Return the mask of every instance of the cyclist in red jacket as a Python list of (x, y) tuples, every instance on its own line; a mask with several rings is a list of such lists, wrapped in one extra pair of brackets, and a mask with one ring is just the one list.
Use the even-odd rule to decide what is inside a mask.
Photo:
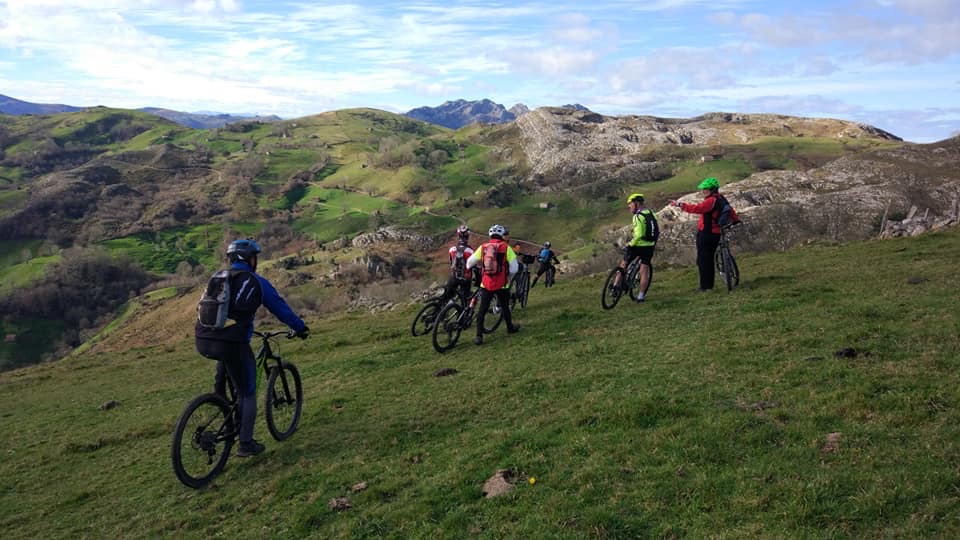
[[(696, 238), (697, 260), (699, 275), (699, 292), (706, 292), (713, 289), (715, 280), (714, 267), (714, 256), (721, 238), (721, 227), (717, 222), (724, 198), (719, 192), (719, 183), (717, 179), (711, 177), (705, 179), (697, 186), (704, 198), (702, 202), (695, 204), (672, 200), (670, 204), (679, 208), (685, 212), (699, 214), (698, 230)], [(738, 221), (735, 213), (731, 208), (731, 214), (735, 221)]]

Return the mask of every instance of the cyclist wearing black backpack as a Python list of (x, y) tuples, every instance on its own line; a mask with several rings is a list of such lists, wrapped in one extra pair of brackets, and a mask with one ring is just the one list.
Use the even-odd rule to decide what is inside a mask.
[(471, 281), (478, 286), (480, 277), (479, 268), (475, 267), (472, 271), (466, 268), (466, 262), (474, 251), (468, 244), (470, 235), (468, 226), (462, 225), (457, 228), (458, 242), (449, 248), (450, 276), (445, 286), (441, 301), (445, 303), (459, 294), (463, 300), (469, 298), (471, 291)]
[(644, 208), (644, 194), (634, 193), (629, 196), (627, 202), (632, 215), (633, 238), (624, 249), (623, 256), (620, 266), (624, 269), (624, 273), (618, 275), (614, 285), (619, 286), (620, 276), (624, 275), (629, 264), (636, 258), (640, 257), (639, 282), (640, 290), (637, 296), (637, 302), (644, 302), (646, 293), (649, 287), (652, 273), (652, 259), (660, 233), (658, 221), (652, 210)]
[[(309, 328), (292, 310), (269, 281), (255, 273), (261, 248), (253, 239), (234, 240), (227, 248), (227, 257), (231, 264), (230, 270), (214, 274), (200, 303), (195, 331), (196, 348), (201, 355), (218, 361), (214, 387), (216, 393), (225, 395), (225, 371), (229, 376), (239, 395), (241, 418), (237, 456), (246, 457), (260, 454), (266, 447), (252, 437), (256, 415), (256, 364), (250, 342), (254, 328), (254, 319), (257, 309), (263, 305), (303, 340), (309, 335)], [(226, 291), (219, 306), (209, 297), (215, 288), (219, 291)], [(229, 283), (215, 283), (219, 280)]]
[(697, 263), (699, 274), (699, 286), (698, 291), (705, 292), (712, 290), (715, 282), (714, 265), (714, 256), (721, 239), (722, 226), (739, 223), (739, 218), (724, 196), (719, 193), (719, 183), (717, 178), (705, 178), (697, 187), (705, 199), (701, 202), (696, 204), (677, 201), (671, 201), (671, 205), (678, 207), (683, 211), (700, 215), (696, 239)]

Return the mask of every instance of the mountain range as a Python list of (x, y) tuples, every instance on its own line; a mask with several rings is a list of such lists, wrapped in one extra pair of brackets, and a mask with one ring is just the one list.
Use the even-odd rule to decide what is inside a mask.
[[(218, 128), (236, 122), (253, 120), (267, 122), (278, 121), (280, 117), (273, 115), (264, 116), (256, 115), (242, 115), (219, 113), (192, 113), (154, 107), (145, 107), (138, 110), (170, 120), (180, 125), (196, 129), (207, 129)], [(0, 94), (0, 114), (17, 115), (42, 115), (81, 111), (90, 107), (83, 107), (61, 104), (43, 104), (24, 101)]]
[[(452, 101), (447, 101), (436, 107), (424, 106), (413, 109), (403, 114), (408, 117), (428, 122), (455, 130), (475, 123), (498, 124), (511, 122), (531, 109), (519, 102), (508, 109), (501, 104), (485, 99), (471, 101), (459, 99)], [(271, 122), (281, 120), (277, 115), (245, 115), (214, 112), (186, 112), (154, 107), (145, 107), (138, 110), (159, 116), (184, 126), (196, 129), (211, 129), (242, 121), (254, 121)], [(40, 115), (79, 111), (88, 108), (62, 104), (50, 104), (32, 103), (0, 94), (0, 114), (17, 115)], [(579, 104), (567, 104), (560, 107), (576, 110), (585, 111), (590, 110)]]

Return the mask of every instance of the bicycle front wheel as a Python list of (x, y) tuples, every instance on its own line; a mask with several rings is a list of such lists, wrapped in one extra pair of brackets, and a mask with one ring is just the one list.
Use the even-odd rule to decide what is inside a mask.
[(302, 411), (303, 397), (301, 378), (295, 365), (287, 362), (282, 362), (279, 367), (271, 367), (267, 385), (265, 408), (265, 416), (268, 429), (275, 440), (282, 441), (288, 438), (296, 431)]
[(519, 301), (522, 308), (526, 307), (528, 302), (530, 287), (530, 277), (528, 273), (525, 273), (522, 277), (521, 281), (520, 286), (517, 291), (519, 297)]
[(464, 308), (455, 303), (449, 303), (442, 309), (438, 315), (432, 331), (432, 342), (434, 349), (438, 352), (442, 353), (450, 349), (455, 345), (461, 334), (462, 328), (459, 321), (461, 313)]
[(623, 293), (625, 275), (622, 268), (616, 266), (609, 274), (604, 284), (601, 299), (602, 308), (609, 310), (616, 306), (620, 299)]
[(419, 336), (428, 334), (433, 328), (434, 323), (441, 306), (440, 302), (430, 302), (419, 311), (414, 320), (411, 327), (412, 336)]
[(739, 284), (739, 271), (736, 265), (736, 263), (729, 249), (723, 248), (721, 250), (724, 271), (722, 274), (724, 280), (727, 285), (728, 291), (732, 291), (733, 288)]
[(237, 430), (231, 417), (231, 406), (218, 394), (204, 394), (191, 401), (178, 420), (173, 436), (171, 448), (172, 465), (177, 478), (186, 486), (197, 489), (207, 485), (223, 470), (237, 435)]

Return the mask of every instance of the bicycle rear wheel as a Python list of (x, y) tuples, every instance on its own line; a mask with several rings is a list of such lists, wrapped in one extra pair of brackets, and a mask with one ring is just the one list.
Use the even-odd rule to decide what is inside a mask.
[(173, 436), (171, 450), (172, 465), (177, 478), (186, 486), (197, 489), (206, 485), (211, 481), (223, 470), (238, 432), (231, 415), (232, 407), (218, 394), (204, 394), (191, 401), (179, 418)]
[(452, 348), (456, 343), (460, 336), (462, 329), (458, 321), (464, 308), (455, 303), (448, 303), (440, 312), (438, 315), (432, 331), (432, 342), (434, 349), (438, 352), (442, 353)]
[[(620, 299), (623, 293), (623, 285), (626, 278), (622, 268), (616, 266), (609, 274), (604, 284), (601, 299), (602, 308), (609, 310), (616, 306)], [(619, 281), (620, 285), (614, 285)]]
[(484, 318), (484, 333), (489, 334), (494, 332), (500, 326), (503, 316), (503, 310), (501, 306), (497, 295), (493, 294), (486, 314)]
[(441, 307), (440, 302), (429, 302), (417, 314), (411, 326), (411, 331), (413, 336), (419, 336), (428, 334), (432, 329), (437, 315)]
[(268, 429), (275, 440), (282, 441), (288, 438), (296, 431), (302, 411), (303, 399), (302, 385), (300, 376), (296, 366), (288, 362), (282, 362), (280, 367), (271, 367), (269, 375), (265, 400), (265, 417)]

